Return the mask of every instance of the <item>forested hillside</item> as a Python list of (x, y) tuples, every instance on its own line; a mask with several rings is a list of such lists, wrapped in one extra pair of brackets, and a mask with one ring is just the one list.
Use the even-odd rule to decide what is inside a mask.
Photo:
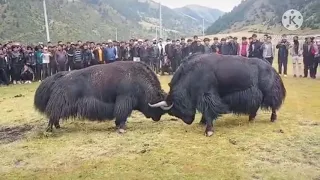
[(244, 0), (230, 12), (223, 15), (216, 21), (206, 30), (206, 34), (212, 34), (222, 32), (228, 30), (239, 30), (244, 29), (249, 26), (257, 26), (263, 29), (270, 30), (274, 28), (281, 28), (281, 19), (284, 12), (290, 9), (294, 9), (298, 10), (303, 14), (304, 18), (304, 23), (302, 27), (304, 29), (310, 28), (311, 29), (316, 29), (320, 28), (320, 0)]

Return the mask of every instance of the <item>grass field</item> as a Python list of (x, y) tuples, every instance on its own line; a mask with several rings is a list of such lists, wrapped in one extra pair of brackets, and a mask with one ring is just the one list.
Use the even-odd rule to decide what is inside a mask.
[[(255, 122), (249, 123), (247, 117), (227, 115), (217, 121), (215, 135), (209, 138), (204, 136), (204, 128), (196, 123), (190, 126), (186, 125), (180, 120), (165, 115), (160, 122), (154, 122), (135, 112), (128, 121), (128, 132), (124, 135), (116, 134), (114, 128), (114, 121), (102, 123), (97, 123), (75, 120), (70, 120), (62, 123), (62, 129), (56, 130), (50, 134), (44, 133), (47, 120), (33, 110), (33, 96), (38, 83), (18, 86), (0, 87), (0, 179), (33, 179), (64, 179), (68, 180), (75, 179), (171, 179), (224, 179), (228, 180), (239, 179), (261, 179), (320, 180), (320, 81), (316, 80), (287, 77), (284, 80), (288, 95), (284, 105), (278, 114), (278, 120), (275, 124), (269, 122), (270, 112), (260, 112)], [(171, 77), (165, 76), (160, 78), (165, 90)]]

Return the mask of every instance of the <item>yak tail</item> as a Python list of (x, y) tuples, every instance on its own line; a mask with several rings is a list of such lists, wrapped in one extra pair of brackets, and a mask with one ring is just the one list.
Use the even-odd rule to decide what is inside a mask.
[(42, 113), (45, 113), (46, 108), (52, 92), (52, 88), (57, 80), (61, 78), (69, 72), (60, 72), (56, 74), (47, 78), (40, 84), (35, 93), (34, 100), (34, 105), (36, 109)]
[(274, 71), (275, 73), (274, 79), (275, 78), (270, 90), (266, 93), (262, 104), (262, 108), (264, 109), (268, 109), (273, 108), (271, 109), (279, 110), (283, 103), (286, 97), (286, 90), (283, 82), (279, 74)]

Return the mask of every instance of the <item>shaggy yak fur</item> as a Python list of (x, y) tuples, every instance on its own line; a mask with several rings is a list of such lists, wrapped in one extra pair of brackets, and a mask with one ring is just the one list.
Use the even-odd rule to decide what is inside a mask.
[(159, 121), (165, 111), (160, 108), (150, 108), (147, 103), (155, 103), (165, 99), (166, 94), (161, 88), (160, 82), (154, 72), (145, 64), (141, 62), (116, 62), (111, 64), (92, 66), (84, 69), (67, 72), (61, 72), (45, 79), (40, 85), (36, 91), (34, 99), (34, 104), (36, 109), (47, 116), (49, 120), (47, 131), (52, 131), (53, 125), (57, 128), (60, 128), (59, 119), (77, 118), (85, 118), (92, 121), (96, 120), (101, 121), (108, 119), (116, 119), (115, 123), (120, 133), (124, 132), (127, 118), (133, 110), (137, 110), (143, 113), (147, 118), (151, 118), (155, 121)]
[(271, 121), (274, 122), (277, 118), (276, 112), (282, 105), (286, 95), (286, 90), (281, 78), (272, 66), (267, 62), (263, 60), (254, 58), (248, 58), (237, 56), (226, 56), (215, 54), (196, 54), (188, 57), (175, 73), (169, 85), (170, 91), (165, 101), (149, 105), (152, 107), (165, 107), (172, 106), (168, 113), (181, 119), (188, 124), (192, 124), (197, 110), (202, 113), (202, 118), (201, 123), (206, 124), (205, 135), (210, 136), (213, 134), (213, 121), (217, 119), (220, 115), (229, 113), (249, 115), (249, 120), (253, 121), (259, 108), (272, 110)]

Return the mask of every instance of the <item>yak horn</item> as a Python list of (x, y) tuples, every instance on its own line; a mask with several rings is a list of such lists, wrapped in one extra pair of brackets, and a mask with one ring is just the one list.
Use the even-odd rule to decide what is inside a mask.
[(155, 107), (153, 108), (158, 107), (164, 107), (168, 106), (167, 102), (165, 101), (161, 101), (155, 104), (151, 104), (149, 103), (150, 108), (151, 107)]
[(173, 106), (173, 104), (170, 106), (161, 106), (160, 108), (166, 111), (170, 110)]

